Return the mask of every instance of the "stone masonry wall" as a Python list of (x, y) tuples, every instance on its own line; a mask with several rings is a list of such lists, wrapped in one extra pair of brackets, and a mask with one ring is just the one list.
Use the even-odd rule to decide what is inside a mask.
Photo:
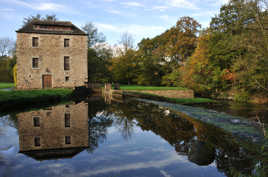
[[(83, 86), (88, 79), (87, 62), (87, 52), (88, 48), (87, 43), (87, 36), (79, 35), (63, 35), (41, 34), (21, 33), (17, 33), (16, 56), (17, 54), (17, 89), (38, 89), (42, 88), (42, 77), (44, 74), (48, 74), (52, 76), (52, 88), (72, 88), (76, 86)], [(70, 56), (70, 71), (64, 71), (64, 56)], [(32, 68), (32, 58), (39, 58), (39, 68), (37, 69)], [(39, 39), (38, 43), (39, 43), (38, 47), (32, 47), (32, 37), (38, 37)], [(64, 39), (70, 39), (70, 46), (66, 48), (64, 46)], [(69, 76), (69, 81), (65, 81), (65, 76)]]
[(172, 98), (194, 98), (194, 91), (190, 90), (161, 90), (157, 91), (153, 90), (144, 90), (140, 91), (141, 90), (137, 91), (134, 92), (137, 92), (153, 94), (160, 96), (162, 96)]

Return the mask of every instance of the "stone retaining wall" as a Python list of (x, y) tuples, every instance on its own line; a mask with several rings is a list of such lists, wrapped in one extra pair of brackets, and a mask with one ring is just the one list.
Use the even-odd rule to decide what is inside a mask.
[(133, 92), (137, 92), (153, 94), (155, 95), (167, 97), (172, 98), (194, 98), (194, 91), (192, 90), (133, 90)]

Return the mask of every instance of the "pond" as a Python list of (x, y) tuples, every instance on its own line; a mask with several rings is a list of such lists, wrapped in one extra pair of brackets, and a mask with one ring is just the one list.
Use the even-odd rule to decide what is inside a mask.
[(240, 138), (225, 130), (189, 117), (181, 116), (175, 111), (164, 106), (140, 100), (113, 101), (104, 99), (100, 97), (92, 97), (87, 100), (78, 103), (70, 102), (40, 109), (34, 109), (18, 113), (11, 113), (0, 118), (0, 176), (13, 177), (47, 176), (52, 177), (83, 177), (92, 176), (97, 177), (101, 176), (110, 177), (143, 177), (147, 176), (160, 177), (173, 177), (177, 176), (188, 177), (194, 177), (209, 176), (214, 177), (237, 176), (267, 176), (268, 165), (266, 148), (260, 143)]

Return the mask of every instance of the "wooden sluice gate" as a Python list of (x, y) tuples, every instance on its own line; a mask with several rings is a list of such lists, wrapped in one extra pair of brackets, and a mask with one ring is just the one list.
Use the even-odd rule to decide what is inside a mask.
[(108, 84), (94, 83), (89, 83), (85, 86), (88, 88), (92, 90), (93, 94), (96, 94), (101, 96), (104, 97), (105, 101), (110, 104), (113, 100), (113, 102), (118, 102), (123, 103), (123, 98), (124, 93), (123, 90), (119, 90), (120, 88), (119, 84), (114, 84), (113, 88), (112, 85), (113, 84), (106, 83)]
[(123, 90), (116, 90), (112, 89), (112, 85), (110, 84), (105, 84), (103, 89), (102, 87), (102, 95), (107, 103), (111, 104), (112, 102), (116, 102), (123, 103)]

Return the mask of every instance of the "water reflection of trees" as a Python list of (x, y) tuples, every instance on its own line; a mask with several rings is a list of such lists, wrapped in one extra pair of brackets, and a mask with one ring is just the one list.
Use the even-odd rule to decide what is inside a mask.
[(1, 117), (1, 121), (2, 123), (7, 125), (11, 127), (17, 128), (17, 118), (16, 114), (12, 113), (11, 114)]
[(120, 116), (116, 118), (114, 122), (116, 126), (121, 133), (123, 138), (126, 140), (132, 139), (131, 138), (132, 134), (134, 130), (134, 128), (135, 122), (132, 120), (126, 117), (120, 117)]
[(120, 110), (114, 110), (110, 109), (111, 105), (108, 105), (105, 101), (107, 100), (98, 99), (96, 98), (88, 101), (89, 111), (89, 143), (90, 147), (89, 147), (88, 151), (91, 152), (98, 147), (98, 144), (103, 142), (106, 139), (107, 129), (113, 125), (115, 125), (121, 133), (123, 138), (127, 140), (131, 138), (131, 133), (132, 135), (134, 125), (135, 123), (128, 117), (121, 115), (122, 111)]
[(106, 111), (105, 111), (107, 107), (106, 103), (101, 99), (99, 97), (95, 97), (88, 100), (88, 117), (89, 115), (88, 122), (89, 136), (88, 143), (89, 141), (89, 146), (87, 150), (89, 152), (93, 152), (99, 145), (99, 143), (103, 143), (105, 141), (107, 132), (107, 128), (111, 126), (113, 122), (113, 120), (111, 114)]
[(96, 113), (98, 114), (91, 118), (89, 118), (89, 145), (88, 152), (92, 152), (98, 147), (99, 143), (103, 143), (105, 141), (107, 132), (107, 128), (111, 126), (113, 122), (113, 120), (111, 116), (106, 113), (108, 112), (99, 112), (101, 113)]
[(264, 153), (261, 154), (259, 146), (242, 141), (238, 141), (232, 136), (217, 128), (186, 117), (182, 118), (172, 112), (167, 115), (167, 110), (158, 106), (140, 102), (131, 102), (123, 104), (113, 104), (109, 107), (109, 111), (114, 113), (123, 120), (118, 121), (120, 125), (127, 125), (128, 127), (126, 131), (128, 133), (131, 128), (135, 120), (138, 126), (143, 130), (149, 130), (160, 136), (172, 145), (179, 155), (187, 155), (189, 160), (190, 161), (198, 165), (209, 165), (215, 162), (217, 169), (222, 172), (227, 176), (256, 176), (260, 174), (259, 176), (268, 176), (268, 172), (265, 168), (268, 166), (267, 157), (263, 157)]

